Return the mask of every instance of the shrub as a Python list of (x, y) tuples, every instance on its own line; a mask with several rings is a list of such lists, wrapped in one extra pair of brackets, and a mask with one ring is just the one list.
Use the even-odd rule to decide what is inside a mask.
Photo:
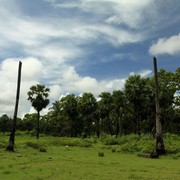
[(112, 153), (116, 152), (116, 149), (114, 147), (112, 150)]
[(98, 152), (98, 156), (100, 157), (104, 157), (104, 152)]
[(101, 140), (103, 141), (105, 145), (118, 145), (119, 143), (119, 139), (114, 137), (115, 136), (108, 136), (105, 138)]
[(46, 148), (41, 147), (39, 150), (41, 152), (47, 152)]

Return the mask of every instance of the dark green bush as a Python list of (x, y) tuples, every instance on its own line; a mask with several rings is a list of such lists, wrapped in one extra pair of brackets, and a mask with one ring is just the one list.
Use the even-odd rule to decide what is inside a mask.
[(100, 157), (104, 157), (104, 152), (98, 152), (98, 156)]
[(112, 148), (112, 153), (116, 152), (116, 149), (114, 148)]
[(41, 152), (47, 152), (47, 149), (42, 147), (38, 150)]
[(114, 137), (115, 136), (107, 136), (107, 137), (102, 139), (102, 142), (106, 145), (118, 145), (119, 143), (119, 139)]

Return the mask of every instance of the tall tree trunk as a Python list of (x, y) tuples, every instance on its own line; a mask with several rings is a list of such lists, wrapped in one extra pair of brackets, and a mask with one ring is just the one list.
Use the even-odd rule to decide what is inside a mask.
[(111, 136), (113, 135), (111, 122), (109, 117), (109, 113), (107, 116), (107, 120), (109, 132)]
[(162, 128), (160, 116), (159, 98), (159, 94), (158, 83), (157, 66), (157, 61), (155, 57), (153, 59), (154, 67), (154, 71), (155, 87), (155, 95), (156, 111), (156, 152), (159, 154), (164, 154), (166, 153), (163, 141)]
[(118, 137), (119, 131), (119, 118), (115, 121), (117, 121), (116, 124), (116, 139)]
[(21, 76), (21, 72), (22, 62), (19, 61), (18, 76), (17, 84), (16, 99), (14, 114), (13, 119), (13, 124), (11, 132), (9, 139), (9, 143), (7, 147), (6, 146), (6, 150), (10, 151), (14, 151), (15, 137), (16, 126), (17, 118), (18, 109), (19, 99), (20, 92)]
[(99, 138), (100, 136), (100, 122), (101, 120), (98, 116), (96, 128), (97, 137)]
[(40, 128), (39, 127), (40, 115), (40, 111), (37, 111), (37, 117), (38, 115), (37, 120), (37, 124), (36, 135), (36, 139), (39, 139), (39, 132)]

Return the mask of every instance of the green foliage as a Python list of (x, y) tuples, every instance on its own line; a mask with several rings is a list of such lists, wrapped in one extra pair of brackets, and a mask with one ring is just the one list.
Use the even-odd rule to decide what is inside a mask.
[(165, 147), (168, 154), (173, 154), (180, 153), (180, 136), (173, 134), (167, 133), (166, 135), (165, 133), (164, 141)]
[(173, 154), (171, 155), (172, 159), (180, 159), (180, 153), (176, 153), (178, 154)]
[[(103, 143), (108, 146), (111, 145), (116, 145), (117, 152), (130, 153), (139, 153), (137, 152), (146, 153), (150, 153), (155, 152), (155, 140), (148, 135), (144, 135), (138, 136), (140, 135), (130, 134), (132, 135), (123, 136), (119, 138), (115, 138), (115, 137), (108, 136), (102, 140)], [(112, 149), (114, 149), (113, 147)]]
[(120, 144), (120, 140), (119, 139), (114, 137), (115, 136), (107, 136), (107, 137), (102, 139), (103, 143), (106, 145), (116, 145)]
[(45, 87), (46, 86), (38, 84), (35, 86), (30, 87), (30, 91), (28, 93), (28, 99), (31, 103), (34, 108), (38, 111), (40, 111), (44, 108), (49, 104), (49, 99), (47, 99), (47, 98), (49, 94), (48, 94), (50, 91), (50, 89)]

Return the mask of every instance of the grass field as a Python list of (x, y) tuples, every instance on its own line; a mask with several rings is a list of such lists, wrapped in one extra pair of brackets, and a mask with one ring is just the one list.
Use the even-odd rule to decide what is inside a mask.
[(37, 140), (35, 138), (28, 135), (16, 135), (16, 153), (5, 152), (5, 144), (7, 144), (8, 136), (1, 134), (0, 141), (0, 179), (5, 180), (47, 180), (45, 179), (54, 180), (74, 180), (78, 179), (85, 180), (97, 179), (100, 180), (138, 179), (153, 180), (180, 180), (180, 156), (169, 155), (154, 159), (138, 157), (136, 153), (123, 153), (118, 151), (118, 145), (105, 145), (97, 140), (92, 139), (86, 140), (75, 138), (61, 138), (44, 136)]

